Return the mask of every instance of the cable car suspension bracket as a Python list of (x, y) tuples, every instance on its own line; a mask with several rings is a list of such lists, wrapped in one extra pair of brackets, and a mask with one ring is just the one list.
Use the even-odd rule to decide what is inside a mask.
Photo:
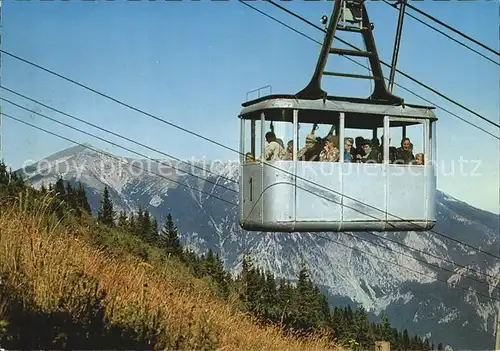
[[(375, 100), (384, 101), (391, 105), (403, 105), (403, 99), (394, 95), (387, 89), (384, 78), (372, 31), (374, 27), (373, 23), (370, 23), (364, 2), (366, 0), (335, 0), (330, 20), (326, 29), (326, 33), (316, 67), (311, 80), (307, 86), (295, 95), (299, 99), (322, 99), (326, 101), (328, 94), (321, 87), (321, 80), (324, 75), (366, 79), (373, 79), (375, 83), (373, 91), (368, 100)], [(368, 76), (348, 73), (324, 72), (329, 54), (335, 54), (345, 56), (351, 56), (364, 57), (368, 58), (373, 76)], [(358, 51), (332, 47), (333, 41), (337, 30), (361, 33), (365, 43), (366, 51)], [(326, 16), (322, 16), (322, 21), (325, 25), (327, 21)]]
[(394, 45), (393, 54), (389, 79), (389, 90), (392, 94), (394, 84), (395, 74), (397, 63), (399, 53), (399, 49), (401, 40), (402, 28), (403, 24), (406, 5), (406, 0), (398, 0), (394, 5), (397, 9), (397, 4), (400, 5), (398, 22), (395, 39)]

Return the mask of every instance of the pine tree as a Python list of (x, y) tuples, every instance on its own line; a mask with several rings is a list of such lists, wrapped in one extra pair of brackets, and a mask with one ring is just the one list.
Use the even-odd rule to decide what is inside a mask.
[(142, 237), (142, 226), (144, 214), (144, 213), (143, 209), (140, 206), (137, 211), (137, 214), (134, 219), (133, 224), (132, 230), (133, 235), (135, 235), (139, 237)]
[(141, 230), (141, 236), (144, 237), (146, 236), (149, 231), (150, 227), (150, 215), (148, 210), (146, 208), (143, 213), (142, 220), (140, 224)]
[(341, 308), (335, 307), (333, 313), (331, 320), (331, 326), (333, 330), (333, 335), (339, 340), (343, 340), (345, 336), (346, 332), (346, 327), (343, 320), (343, 312)]
[(149, 212), (148, 210), (144, 210), (144, 211), (140, 217), (140, 221), (138, 224), (139, 235), (143, 240), (145, 242), (152, 245), (157, 243), (156, 242), (156, 235), (153, 235), (152, 230), (152, 217)]
[(354, 314), (352, 310), (350, 305), (349, 305), (343, 309), (343, 324), (345, 328), (344, 333), (344, 340), (348, 341), (353, 340), (355, 340), (356, 337), (354, 325)]
[(242, 293), (240, 296), (245, 305), (246, 310), (253, 313), (257, 313), (260, 309), (259, 302), (260, 304), (260, 297), (262, 294), (262, 283), (260, 279), (260, 272), (254, 266), (252, 259), (248, 256), (244, 255), (242, 266), (243, 267), (241, 275)]
[(64, 185), (64, 181), (63, 180), (60, 176), (55, 185), (55, 189), (57, 194), (57, 198), (61, 201), (67, 200), (66, 199), (66, 189)]
[(9, 174), (7, 168), (7, 167), (3, 161), (1, 161), (0, 164), (0, 184), (5, 185), (7, 185), (9, 182)]
[(402, 346), (404, 350), (408, 350), (410, 347), (410, 340), (407, 329), (404, 329), (403, 333)]
[(392, 328), (386, 312), (382, 312), (381, 315), (381, 323), (380, 332), (378, 336), (379, 339), (385, 341), (391, 341), (392, 337)]
[(277, 290), (277, 286), (275, 278), (273, 273), (268, 270), (265, 274), (265, 282), (263, 292), (263, 302), (265, 306), (265, 319), (271, 322), (277, 322), (279, 313)]
[(228, 299), (230, 292), (230, 285), (232, 279), (230, 273), (226, 271), (224, 267), (224, 263), (220, 257), (218, 252), (215, 257), (215, 268), (216, 270), (215, 275), (215, 279), (218, 284), (221, 297), (224, 299)]
[(205, 270), (209, 276), (213, 277), (215, 274), (215, 255), (214, 255), (212, 250), (210, 249), (209, 249), (206, 256), (204, 261), (205, 269)]
[(73, 189), (73, 188), (69, 182), (67, 182), (66, 187), (66, 201), (70, 209), (74, 210), (75, 211), (77, 216), (80, 216), (81, 212), (78, 206), (77, 201), (77, 194), (75, 189)]
[(107, 185), (106, 185), (104, 189), (103, 199), (101, 201), (100, 207), (98, 211), (98, 221), (103, 223), (103, 224), (111, 227), (114, 226), (114, 222), (115, 212), (114, 210), (112, 201), (111, 201)]
[(81, 210), (89, 215), (92, 213), (91, 208), (87, 198), (86, 192), (82, 183), (80, 181), (76, 190), (77, 205)]
[(260, 267), (255, 267), (250, 271), (249, 292), (249, 296), (251, 304), (251, 311), (258, 317), (262, 319), (265, 314), (265, 307), (263, 299), (263, 296), (265, 284), (265, 276)]
[(303, 331), (311, 331), (318, 324), (317, 311), (315, 308), (315, 293), (311, 282), (310, 282), (308, 270), (306, 266), (303, 263), (298, 275), (298, 280), (296, 289), (297, 291), (297, 315), (296, 328)]
[(127, 231), (133, 235), (135, 235), (136, 229), (136, 224), (137, 220), (134, 214), (132, 213), (130, 213), (130, 215), (128, 219), (128, 222)]
[(402, 349), (402, 336), (400, 332), (395, 328), (393, 328), (393, 331), (391, 343), (391, 348), (398, 350)]
[(319, 325), (322, 327), (327, 327), (329, 324), (331, 314), (330, 307), (328, 303), (327, 297), (321, 292), (317, 286), (314, 286), (314, 289), (316, 301), (316, 306)]
[(373, 342), (372, 337), (369, 332), (369, 326), (367, 313), (365, 309), (361, 306), (355, 311), (354, 316), (354, 325), (356, 337), (356, 341), (360, 344), (361, 347), (366, 348), (372, 345)]
[(242, 270), (237, 279), (240, 285), (240, 292), (239, 296), (241, 301), (245, 303), (249, 302), (248, 301), (248, 283), (250, 272), (251, 267), (252, 269), (252, 263), (251, 259), (246, 253), (243, 257), (242, 264)]
[(420, 338), (416, 335), (411, 339), (410, 346), (410, 348), (413, 350), (422, 350), (422, 347)]
[(58, 218), (63, 218), (65, 215), (67, 211), (66, 200), (67, 199), (66, 192), (66, 188), (65, 188), (63, 179), (60, 177), (57, 181), (55, 185), (56, 199), (56, 201), (52, 202), (51, 206), (55, 213)]
[[(195, 252), (189, 249), (185, 249), (184, 251), (183, 249), (182, 257), (187, 266), (189, 267), (191, 272), (195, 277), (200, 278), (202, 277), (200, 266), (200, 263), (199, 256), (197, 256)], [(159, 236), (158, 239), (159, 242), (158, 246), (160, 246), (161, 240), (161, 236)]]
[(348, 305), (345, 311), (345, 319), (348, 323), (352, 325), (354, 319), (354, 315), (352, 309), (350, 305)]
[(118, 227), (124, 230), (127, 230), (128, 228), (128, 219), (125, 211), (120, 211), (118, 219)]
[(281, 278), (279, 287), (277, 293), (278, 297), (279, 315), (278, 321), (279, 325), (285, 329), (288, 329), (293, 319), (293, 313), (295, 304), (295, 300), (294, 291), (292, 287), (289, 282)]
[(156, 218), (152, 216), (151, 219), (150, 228), (150, 232), (149, 236), (152, 244), (158, 246), (159, 241), (158, 228), (158, 224)]
[(182, 247), (178, 236), (177, 229), (174, 224), (171, 214), (169, 213), (166, 221), (161, 231), (159, 242), (159, 247), (163, 248), (169, 253), (178, 257), (182, 257)]

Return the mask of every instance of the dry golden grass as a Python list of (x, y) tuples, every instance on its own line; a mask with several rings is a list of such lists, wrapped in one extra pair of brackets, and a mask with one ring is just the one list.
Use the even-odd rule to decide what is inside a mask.
[[(139, 328), (156, 332), (157, 345), (164, 348), (195, 349), (246, 350), (339, 350), (334, 345), (319, 337), (302, 340), (283, 336), (277, 328), (259, 326), (248, 316), (236, 311), (233, 303), (225, 303), (214, 298), (209, 286), (205, 281), (193, 278), (180, 263), (169, 261), (160, 268), (144, 263), (131, 256), (113, 257), (91, 246), (85, 239), (85, 233), (89, 229), (82, 227), (66, 228), (47, 216), (47, 203), (36, 206), (36, 211), (29, 214), (23, 207), (21, 203), (0, 214), (0, 277), (3, 276), (4, 282), (15, 290), (17, 297), (27, 304), (31, 303), (35, 308), (47, 312), (64, 311), (76, 316), (81, 315), (83, 306), (80, 302), (89, 291), (81, 277), (89, 277), (97, 282), (98, 289), (106, 292), (103, 305), (108, 323)], [(3, 313), (0, 305), (0, 321)]]

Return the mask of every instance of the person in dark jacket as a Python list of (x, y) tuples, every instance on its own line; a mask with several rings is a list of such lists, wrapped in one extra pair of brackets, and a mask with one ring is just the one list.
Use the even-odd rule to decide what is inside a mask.
[(412, 145), (410, 139), (406, 137), (402, 139), (401, 143), (401, 147), (398, 148), (396, 154), (396, 159), (395, 163), (402, 164), (410, 164), (415, 159), (412, 150)]
[(379, 139), (378, 141), (378, 138), (373, 138), (371, 141), (370, 146), (371, 144), (372, 149), (376, 149), (380, 154), (381, 152)]
[(352, 149), (354, 149), (354, 153), (353, 157), (357, 160), (358, 163), (361, 158), (363, 155), (364, 157), (363, 144), (365, 141), (365, 139), (363, 137), (359, 136), (355, 138), (355, 147), (354, 145)]
[(348, 137), (344, 139), (344, 162), (348, 162), (347, 163), (353, 162), (354, 157), (353, 156), (353, 147), (352, 149), (353, 142), (352, 138)]
[(354, 138), (350, 137), (345, 138), (350, 142), (351, 145), (350, 150), (351, 158), (351, 162), (355, 162), (354, 161), (356, 155), (356, 151), (354, 145)]
[(363, 144), (364, 157), (363, 155), (360, 162), (364, 163), (381, 163), (382, 159), (381, 155), (377, 149), (373, 147), (370, 140), (365, 140)]

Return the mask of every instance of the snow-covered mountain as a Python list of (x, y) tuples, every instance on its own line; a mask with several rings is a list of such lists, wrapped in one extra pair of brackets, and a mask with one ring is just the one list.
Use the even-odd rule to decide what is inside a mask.
[[(279, 277), (294, 279), (301, 262), (306, 262), (316, 283), (322, 286), (333, 304), (359, 303), (374, 314), (385, 309), (394, 325), (422, 335), (430, 335), (433, 341), (450, 344), (456, 349), (492, 349), (499, 297), (500, 261), (431, 232), (377, 233), (378, 237), (365, 233), (322, 233), (323, 238), (313, 233), (291, 234), (248, 232), (239, 228), (237, 215), (238, 191), (238, 166), (236, 162), (219, 163), (199, 162), (189, 165), (171, 160), (162, 160), (163, 164), (146, 160), (133, 160), (91, 150), (85, 145), (64, 150), (24, 169), (34, 187), (55, 182), (60, 175), (67, 180), (82, 181), (87, 188), (90, 204), (96, 211), (105, 183), (108, 187), (117, 209), (134, 210), (140, 206), (149, 210), (162, 223), (167, 213), (171, 212), (177, 223), (184, 243), (198, 250), (212, 249), (220, 253), (227, 267), (234, 271), (239, 270), (243, 253), (249, 253), (262, 267), (272, 270)], [(500, 252), (499, 216), (472, 207), (440, 192), (437, 197), (438, 222), (434, 230), (498, 256)], [(455, 262), (468, 268), (459, 267), (449, 262)], [(204, 194), (188, 187), (203, 190)], [(466, 279), (465, 275), (479, 280)]]

